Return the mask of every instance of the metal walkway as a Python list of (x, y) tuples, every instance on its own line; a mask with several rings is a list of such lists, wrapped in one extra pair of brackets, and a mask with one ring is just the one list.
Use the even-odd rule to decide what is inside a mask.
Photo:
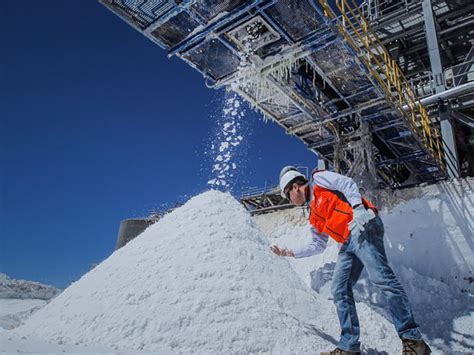
[[(313, 152), (326, 158), (338, 171), (354, 176), (370, 175), (378, 185), (394, 187), (443, 179), (447, 174), (437, 115), (431, 115), (419, 101), (420, 88), (407, 79), (378, 34), (370, 29), (370, 21), (379, 21), (382, 12), (391, 13), (387, 8), (366, 6), (361, 9), (354, 1), (350, 4), (345, 0), (337, 0), (335, 9), (331, 9), (325, 0), (269, 0), (263, 1), (221, 0), (179, 1), (167, 0), (99, 0), (102, 4), (168, 52), (169, 56), (176, 55), (203, 74), (207, 86), (215, 88), (227, 86), (241, 95), (253, 106), (284, 128), (288, 134), (295, 135)], [(455, 1), (457, 7), (463, 7), (463, 1)]]

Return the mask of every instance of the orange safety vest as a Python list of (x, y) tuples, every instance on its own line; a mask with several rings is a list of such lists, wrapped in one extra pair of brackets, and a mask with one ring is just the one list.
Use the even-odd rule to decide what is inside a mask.
[[(347, 224), (353, 220), (353, 211), (352, 207), (347, 201), (342, 193), (324, 188), (317, 185), (313, 186), (313, 197), (310, 206), (310, 224), (320, 233), (326, 233), (335, 240), (340, 243), (344, 243), (348, 238), (350, 231)], [(362, 198), (362, 203), (368, 208), (372, 209), (376, 214), (378, 213), (377, 208), (364, 198)]]

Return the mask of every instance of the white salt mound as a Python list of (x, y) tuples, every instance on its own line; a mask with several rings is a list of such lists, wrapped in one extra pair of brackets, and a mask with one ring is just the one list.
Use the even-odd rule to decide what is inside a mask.
[(294, 272), (285, 258), (279, 258), (269, 252), (268, 243), (242, 206), (228, 194), (210, 191), (193, 198), (184, 205), (169, 214), (72, 285), (15, 331), (19, 335), (32, 336), (55, 342), (70, 344), (100, 344), (122, 350), (137, 349), (160, 351), (211, 353), (315, 353), (334, 347), (326, 339), (334, 339), (308, 322), (322, 311), (313, 293)]

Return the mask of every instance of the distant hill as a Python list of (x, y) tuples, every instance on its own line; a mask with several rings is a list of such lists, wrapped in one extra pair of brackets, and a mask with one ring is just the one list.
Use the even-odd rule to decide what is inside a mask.
[(15, 299), (33, 299), (48, 300), (53, 298), (63, 291), (50, 285), (45, 285), (38, 282), (22, 280), (18, 280), (12, 279), (6, 275), (0, 272), (0, 298)]

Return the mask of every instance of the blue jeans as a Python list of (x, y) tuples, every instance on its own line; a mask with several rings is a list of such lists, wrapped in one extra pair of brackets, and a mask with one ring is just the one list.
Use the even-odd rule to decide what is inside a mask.
[(356, 238), (349, 237), (347, 241), (341, 246), (333, 277), (332, 291), (341, 327), (341, 337), (338, 346), (341, 350), (352, 351), (360, 351), (360, 328), (354, 300), (352, 287), (357, 281), (364, 267), (367, 269), (369, 280), (380, 289), (387, 302), (396, 329), (400, 338), (420, 340), (422, 336), (415, 321), (405, 292), (388, 264), (383, 242), (384, 228), (381, 220), (378, 216), (365, 224), (365, 230)]

